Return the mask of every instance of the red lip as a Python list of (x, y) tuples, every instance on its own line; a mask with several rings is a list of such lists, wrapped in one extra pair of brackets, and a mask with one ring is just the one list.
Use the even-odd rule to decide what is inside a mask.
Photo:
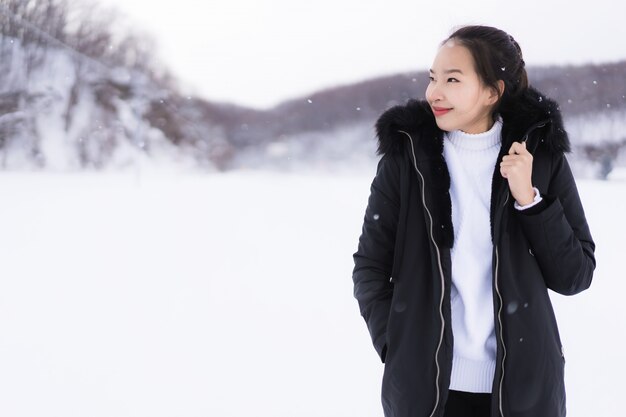
[(448, 108), (432, 107), (433, 112), (435, 116), (441, 116), (449, 112), (452, 109)]

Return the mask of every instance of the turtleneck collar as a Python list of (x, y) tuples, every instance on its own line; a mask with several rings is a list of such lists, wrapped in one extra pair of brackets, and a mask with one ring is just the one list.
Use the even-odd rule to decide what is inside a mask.
[(467, 151), (483, 151), (491, 148), (500, 145), (501, 141), (501, 133), (503, 124), (502, 119), (499, 115), (492, 126), (488, 131), (476, 134), (472, 134), (457, 130), (445, 133), (444, 137), (452, 143), (455, 148)]

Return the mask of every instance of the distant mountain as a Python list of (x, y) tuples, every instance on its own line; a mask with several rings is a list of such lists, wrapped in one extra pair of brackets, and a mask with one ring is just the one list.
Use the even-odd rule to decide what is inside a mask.
[[(251, 166), (258, 167), (271, 165), (296, 167), (311, 165), (310, 155), (318, 155), (314, 165), (324, 167), (334, 164), (328, 159), (340, 161), (335, 167), (341, 170), (341, 161), (367, 160), (363, 153), (370, 155), (369, 160), (373, 160), (374, 138), (373, 123), (385, 109), (413, 98), (423, 98), (428, 81), (428, 72), (422, 71), (388, 76), (326, 90), (285, 102), (266, 112), (249, 114), (241, 113), (239, 118), (231, 120), (225, 131), (230, 143), (239, 150), (229, 167)], [(609, 170), (616, 163), (624, 163), (623, 151), (626, 147), (626, 61), (596, 65), (532, 67), (528, 70), (531, 84), (559, 103), (574, 147), (572, 158), (579, 166), (579, 174), (589, 176), (603, 176), (602, 170)], [(331, 156), (314, 151), (318, 149), (335, 150)], [(583, 167), (585, 159), (599, 166)], [(350, 146), (336, 142), (340, 140), (348, 141)], [(354, 138), (349, 131), (361, 136)]]

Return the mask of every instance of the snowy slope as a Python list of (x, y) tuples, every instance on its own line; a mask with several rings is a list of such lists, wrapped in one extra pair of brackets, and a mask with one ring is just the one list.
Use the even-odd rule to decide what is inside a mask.
[[(171, 105), (164, 105), (175, 94), (158, 85), (140, 72), (120, 67), (110, 68), (65, 49), (49, 48), (44, 53), (30, 46), (24, 47), (19, 41), (8, 38), (0, 42), (0, 71), (4, 71), (0, 83), (0, 134), (2, 141), (0, 148), (0, 170), (45, 170), (63, 172), (85, 169), (121, 169), (155, 163), (159, 165), (167, 164), (184, 168), (197, 165), (189, 149), (181, 144), (176, 145), (150, 122), (150, 113), (156, 102), (171, 110)], [(27, 61), (39, 58), (42, 62), (28, 71)], [(176, 110), (176, 116), (181, 116), (183, 112)]]
[[(0, 174), (0, 264), (0, 415), (14, 417), (71, 416), (163, 417), (167, 416), (272, 417), (310, 417), (383, 416), (379, 398), (382, 369), (352, 295), (351, 268), (373, 171), (365, 175), (287, 175), (242, 171), (219, 175), (176, 175), (138, 171), (134, 174)], [(623, 270), (626, 199), (626, 180), (618, 179), (608, 182), (580, 181), (580, 189), (597, 247), (598, 270), (591, 290), (571, 298), (554, 295), (567, 361), (569, 417), (613, 417), (622, 415), (620, 401), (626, 362), (620, 357), (624, 345)]]

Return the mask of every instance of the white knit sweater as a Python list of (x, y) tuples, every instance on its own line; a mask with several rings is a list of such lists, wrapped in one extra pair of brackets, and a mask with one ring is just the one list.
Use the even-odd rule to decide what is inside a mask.
[(452, 266), (452, 288), (451, 293), (452, 327), (454, 339), (453, 360), (450, 389), (468, 392), (491, 393), (495, 370), (496, 346), (492, 284), (492, 244), (490, 232), (490, 206), (492, 178), (501, 144), (502, 122), (499, 118), (489, 131), (478, 134), (468, 134), (461, 131), (447, 132), (444, 136), (444, 156), (449, 170), (451, 181), (450, 188), (454, 234), (454, 245), (451, 252)]

